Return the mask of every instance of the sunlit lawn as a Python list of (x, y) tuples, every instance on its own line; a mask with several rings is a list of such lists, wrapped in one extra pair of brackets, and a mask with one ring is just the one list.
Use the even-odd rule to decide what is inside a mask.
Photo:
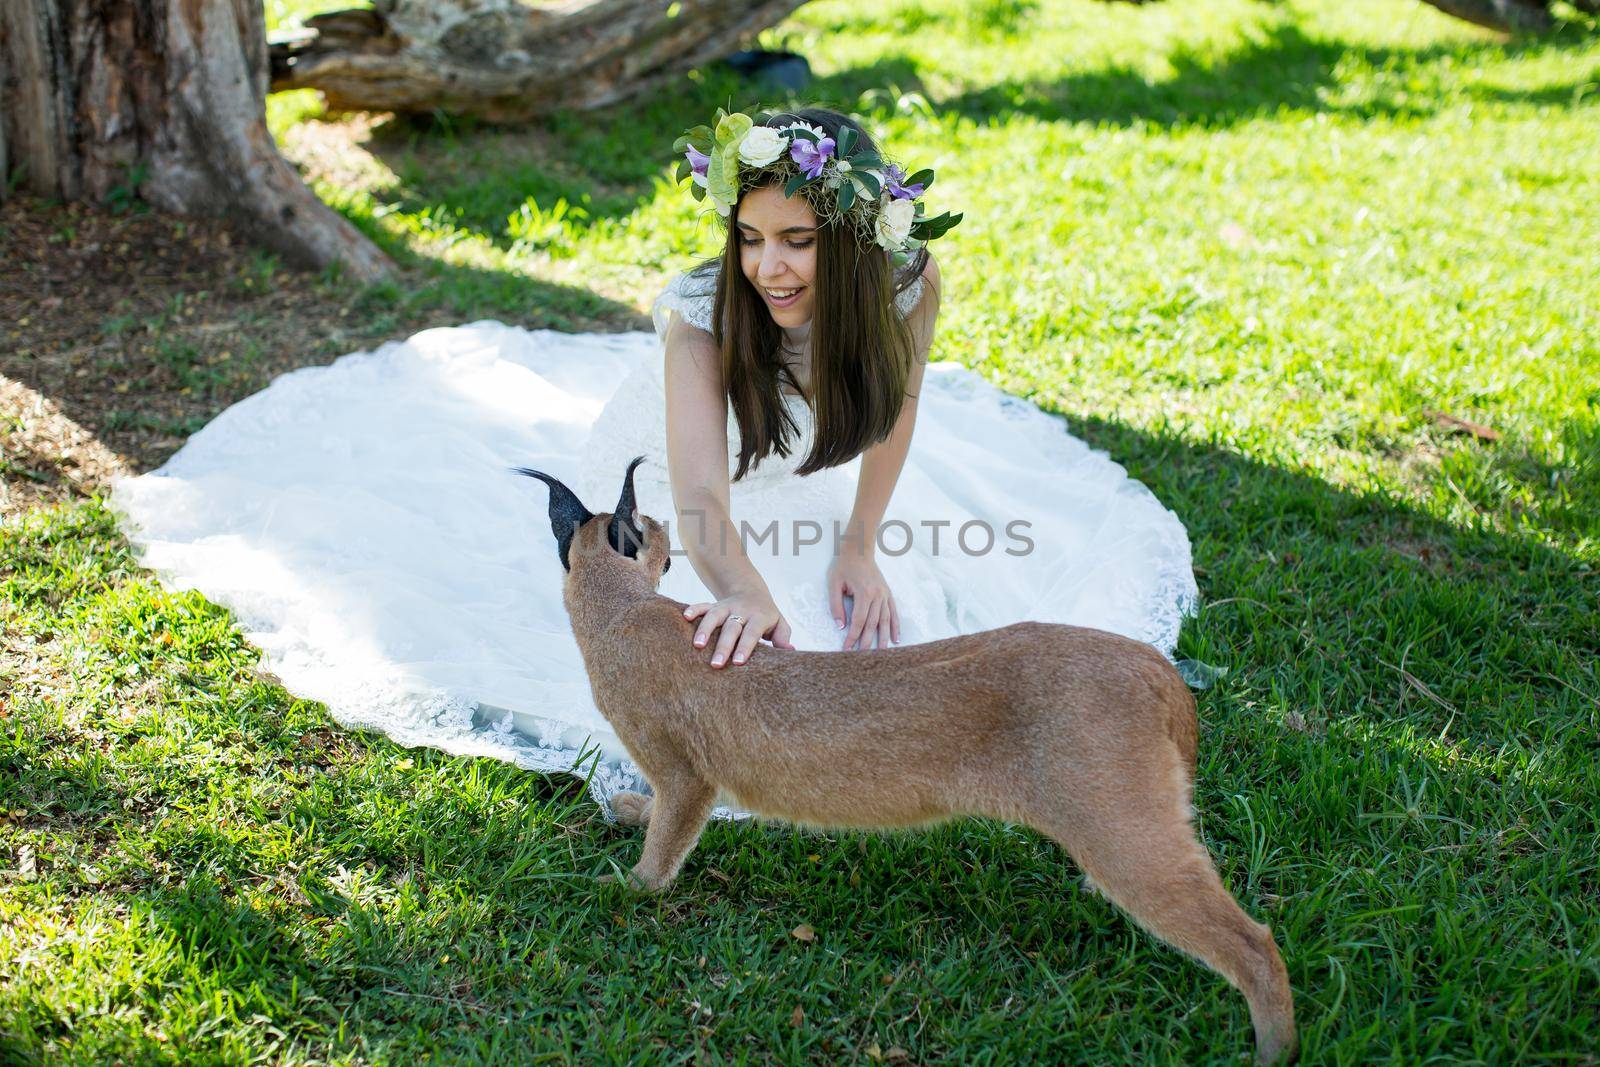
[[(862, 3), (814, 0), (765, 40), (806, 53), (819, 76), (813, 96), (861, 113), (893, 155), (939, 171), (930, 199), (967, 217), (936, 249), (947, 284), (936, 357), (961, 361), (1052, 410), (1147, 483), (1189, 526), (1206, 606), (1179, 650), (1228, 671), (1201, 699), (1200, 807), (1206, 838), (1246, 908), (1276, 929), (1297, 993), (1308, 1062), (1593, 1062), (1600, 1000), (1600, 256), (1600, 37), (1505, 44), (1415, 2)], [(1018, 1062), (1235, 1061), (1250, 1049), (1244, 1004), (1222, 981), (1153, 941), (1080, 887), (1070, 863), (1033, 833), (982, 821), (889, 838), (717, 825), (664, 898), (634, 899), (589, 877), (635, 856), (638, 837), (605, 825), (574, 784), (350, 734), (252, 670), (257, 658), (217, 606), (163, 589), (135, 564), (105, 510), (93, 503), (38, 512), (0, 531), (9, 654), (0, 664), (0, 932), (0, 1057), (57, 1062), (448, 1062), (769, 1060)], [(713, 251), (717, 233), (666, 180), (673, 136), (749, 91), (712, 71), (634, 106), (505, 131), (459, 121), (323, 120), (308, 96), (272, 101), (274, 128), (324, 197), (382, 242), (407, 273), (365, 294), (360, 312), (380, 324), (422, 307), (541, 326), (633, 328), (667, 273)], [(274, 3), (274, 22), (311, 5)]]

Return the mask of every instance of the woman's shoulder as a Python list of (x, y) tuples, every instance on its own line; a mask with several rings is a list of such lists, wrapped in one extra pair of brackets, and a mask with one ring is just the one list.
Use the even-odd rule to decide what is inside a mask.
[(658, 336), (664, 340), (672, 311), (677, 312), (684, 321), (704, 331), (710, 332), (720, 263), (714, 261), (698, 264), (671, 277), (652, 305), (652, 319)]
[(939, 268), (935, 258), (930, 252), (927, 257), (926, 264), (920, 274), (919, 278), (924, 284), (931, 285), (936, 296), (940, 293), (942, 286), (942, 281)]
[(931, 252), (926, 258), (921, 270), (917, 272), (915, 259), (895, 271), (897, 293), (895, 303), (902, 316), (909, 317), (923, 301), (924, 293), (931, 290), (936, 299), (941, 289), (939, 269)]

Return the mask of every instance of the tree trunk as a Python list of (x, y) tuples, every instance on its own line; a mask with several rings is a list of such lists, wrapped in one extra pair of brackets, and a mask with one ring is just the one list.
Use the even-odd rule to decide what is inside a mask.
[(179, 215), (226, 216), (251, 237), (305, 266), (343, 265), (357, 280), (371, 280), (387, 274), (391, 263), (367, 238), (313, 195), (277, 150), (264, 122), (268, 63), (261, 0), (0, 0), (0, 177), (0, 198), (16, 176), (29, 192), (69, 200), (101, 201), (114, 191), (137, 195), (156, 206)]
[[(1422, 1), (1449, 15), (1480, 26), (1508, 34), (1548, 32), (1558, 24), (1551, 10), (1553, 0), (1424, 0)], [(1600, 14), (1600, 0), (1566, 0), (1575, 8), (1589, 14)], [(1143, 3), (1147, 0), (1122, 0), (1122, 2)]]
[(1553, 28), (1556, 22), (1549, 9), (1549, 0), (1423, 0), (1428, 4), (1447, 14), (1480, 26), (1506, 33), (1544, 32)]
[(579, 0), (533, 8), (515, 0), (376, 0), (373, 10), (340, 11), (310, 18), (309, 33), (273, 44), (272, 90), (314, 88), (323, 91), (330, 109), (469, 114), (494, 122), (519, 122), (560, 109), (588, 109), (615, 103), (656, 87), (695, 66), (727, 55), (756, 33), (781, 21), (805, 0)]

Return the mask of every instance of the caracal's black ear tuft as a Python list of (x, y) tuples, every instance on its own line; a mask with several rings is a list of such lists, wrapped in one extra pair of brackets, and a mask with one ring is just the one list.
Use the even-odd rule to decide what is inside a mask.
[(632, 520), (636, 509), (634, 482), (634, 471), (646, 458), (642, 455), (633, 459), (626, 470), (623, 488), (608, 528), (608, 540), (614, 549), (628, 558), (636, 558), (644, 540), (643, 530)]
[(517, 473), (542, 480), (549, 488), (549, 515), (553, 534), (558, 544), (560, 558), (564, 569), (570, 571), (569, 552), (571, 543), (576, 530), (594, 516), (567, 486), (558, 479), (538, 470), (518, 467), (510, 469)]

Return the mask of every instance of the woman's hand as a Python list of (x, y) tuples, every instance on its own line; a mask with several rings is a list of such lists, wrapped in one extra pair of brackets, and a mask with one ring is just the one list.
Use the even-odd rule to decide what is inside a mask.
[(876, 648), (881, 649), (899, 641), (899, 624), (898, 613), (888, 586), (871, 554), (845, 545), (836, 556), (828, 571), (827, 580), (830, 603), (837, 626), (844, 628), (843, 596), (847, 594), (853, 598), (852, 612), (842, 648), (848, 651), (854, 643), (860, 649), (866, 649), (868, 636), (874, 638)]
[(684, 618), (692, 620), (699, 617), (700, 623), (692, 638), (695, 648), (705, 647), (720, 626), (720, 631), (710, 663), (713, 668), (721, 667), (731, 659), (733, 665), (743, 664), (762, 638), (769, 637), (774, 647), (793, 649), (789, 623), (782, 617), (766, 587), (751, 589), (736, 589), (714, 603), (696, 603), (684, 609)]

